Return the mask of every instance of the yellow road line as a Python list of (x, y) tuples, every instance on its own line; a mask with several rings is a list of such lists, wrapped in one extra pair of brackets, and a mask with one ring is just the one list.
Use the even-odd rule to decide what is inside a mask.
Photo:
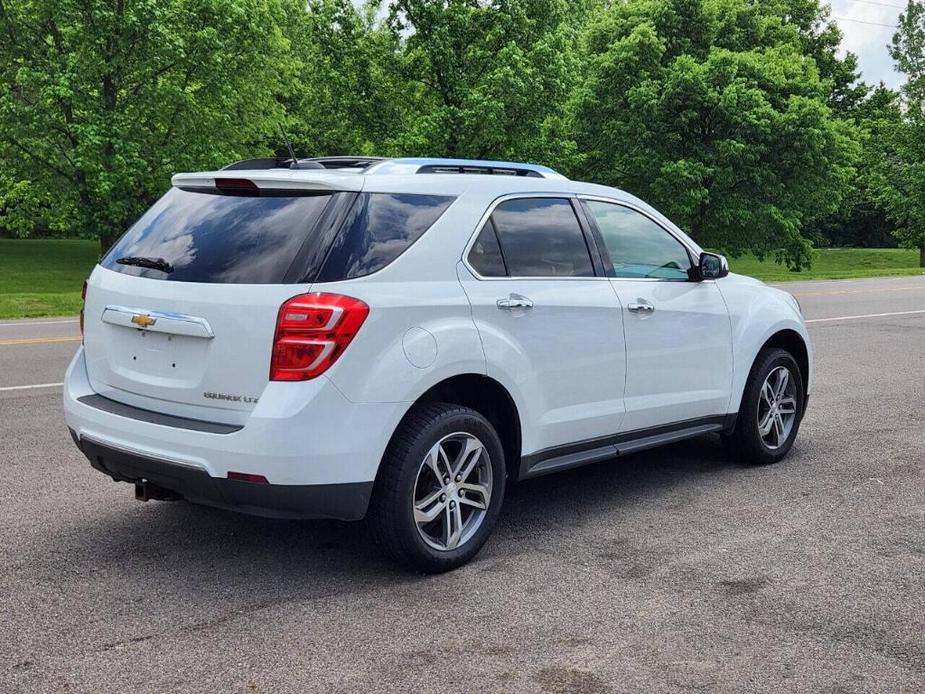
[(0, 340), (0, 346), (24, 345), (52, 343), (74, 342), (82, 340), (80, 336), (56, 336), (54, 337), (17, 338)]

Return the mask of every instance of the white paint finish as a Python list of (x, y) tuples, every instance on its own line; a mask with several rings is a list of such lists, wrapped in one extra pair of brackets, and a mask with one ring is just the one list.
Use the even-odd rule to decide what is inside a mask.
[[(202, 393), (208, 392), (244, 396), (250, 400), (259, 399), (267, 385), (272, 344), (279, 306), (290, 297), (308, 291), (307, 285), (255, 285), (172, 282), (138, 277), (111, 271), (98, 266), (90, 276), (85, 317), (85, 339), (89, 375), (95, 390), (109, 397), (132, 405), (170, 414), (233, 424), (243, 424), (255, 403), (207, 399)], [(179, 313), (204, 319), (215, 334), (212, 339), (139, 330), (130, 324), (119, 325), (103, 321), (105, 309), (111, 305), (127, 305), (148, 312)]]
[(730, 402), (727, 412), (737, 412), (743, 391), (752, 365), (760, 349), (776, 333), (783, 330), (792, 330), (802, 338), (807, 347), (810, 365), (808, 383), (804, 384), (807, 392), (811, 391), (814, 375), (813, 366), (813, 346), (804, 321), (792, 296), (784, 291), (770, 287), (759, 281), (745, 276), (731, 274), (715, 283), (722, 294), (729, 310), (732, 332), (732, 341), (734, 352), (734, 368)]
[[(524, 453), (528, 453), (554, 446), (615, 433), (619, 430), (624, 413), (623, 392), (625, 373), (623, 330), (619, 305), (606, 279), (478, 279), (465, 267), (460, 264), (459, 275), (472, 306), (472, 315), (479, 332), (487, 361), (487, 375), (502, 383), (512, 395), (520, 413)], [(497, 300), (510, 298), (513, 293), (533, 301), (533, 308), (499, 309)]]
[(429, 331), (416, 326), (408, 330), (403, 337), (402, 344), (405, 356), (412, 365), (420, 369), (425, 369), (433, 365), (436, 360), (438, 352), (436, 339)]
[[(695, 251), (697, 246), (648, 205), (621, 191), (567, 180), (459, 175), (366, 176), (350, 174), (351, 189), (372, 192), (421, 192), (459, 196), (432, 228), (386, 268), (364, 278), (321, 285), (247, 285), (185, 283), (141, 278), (97, 268), (91, 276), (87, 310), (86, 363), (82, 349), (68, 373), (64, 407), (71, 427), (104, 441), (204, 467), (220, 477), (230, 470), (263, 474), (274, 483), (314, 484), (372, 480), (390, 437), (402, 416), (423, 393), (446, 378), (466, 374), (488, 375), (508, 390), (520, 414), (523, 453), (676, 420), (735, 411), (751, 365), (762, 343), (778, 329), (794, 329), (808, 342), (807, 330), (789, 295), (735, 274), (714, 283), (641, 282), (600, 278), (478, 280), (461, 262), (466, 247), (492, 203), (510, 194), (583, 195), (627, 202), (647, 211), (675, 231)], [(269, 383), (270, 354), (278, 309), (285, 300), (312, 290), (355, 296), (370, 305), (370, 315), (349, 347), (324, 376), (302, 383)], [(147, 342), (140, 331), (99, 320), (107, 303), (203, 317), (215, 333), (214, 340), (175, 335), (168, 343)], [(92, 392), (156, 412), (244, 426), (238, 433), (223, 436), (139, 422), (82, 406), (75, 398)], [(348, 175), (302, 170), (236, 174), (272, 185), (301, 181), (306, 186), (334, 183)], [(258, 397), (258, 403), (231, 403), (203, 399), (203, 391)], [(531, 309), (500, 310), (496, 302), (515, 293), (534, 301)], [(643, 297), (657, 308), (646, 318), (624, 311), (623, 306)]]
[(273, 484), (327, 484), (368, 481), (374, 478), (380, 460), (370, 452), (384, 449), (405, 408), (394, 404), (350, 404), (325, 377), (302, 383), (270, 383), (265, 396), (249, 416), (243, 430), (230, 434), (214, 434), (153, 424), (104, 412), (78, 402), (76, 398), (96, 392), (88, 379), (84, 352), (81, 348), (68, 368), (64, 393), (65, 418), (70, 428), (103, 444), (155, 458), (161, 458), (203, 468), (212, 476), (225, 477), (229, 471), (261, 473)]
[[(725, 302), (714, 282), (655, 281), (628, 279), (613, 279), (611, 284), (623, 307), (623, 320), (626, 337), (626, 416), (622, 430), (630, 431), (725, 413), (729, 400), (733, 366), (731, 328)], [(632, 312), (627, 308), (635, 303), (652, 305), (652, 312)]]
[[(433, 385), (444, 379), (461, 374), (485, 374), (485, 363), (478, 335), (473, 325), (465, 294), (454, 274), (446, 281), (402, 281), (399, 274), (386, 270), (366, 278), (314, 286), (318, 289), (355, 297), (369, 304), (370, 313), (361, 329), (348, 348), (326, 374), (349, 400), (356, 402), (403, 402), (407, 407)], [(413, 365), (406, 356), (403, 337), (411, 328), (421, 328), (433, 336), (436, 352), (434, 361), (424, 369)]]

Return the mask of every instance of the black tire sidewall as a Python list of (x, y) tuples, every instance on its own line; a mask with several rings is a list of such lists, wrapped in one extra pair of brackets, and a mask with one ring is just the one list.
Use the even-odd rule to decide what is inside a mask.
[[(802, 374), (797, 363), (791, 354), (784, 350), (776, 348), (768, 348), (759, 353), (746, 385), (733, 438), (741, 457), (747, 462), (758, 464), (770, 464), (781, 460), (790, 450), (796, 438), (802, 420), (805, 396)], [(784, 444), (776, 449), (770, 449), (764, 442), (758, 429), (757, 415), (761, 389), (767, 376), (775, 369), (781, 366), (786, 367), (796, 384), (796, 418), (788, 438)]]
[[(392, 499), (391, 508), (383, 508), (382, 512), (390, 516), (388, 525), (397, 530), (401, 558), (419, 570), (434, 572), (449, 570), (467, 562), (479, 551), (491, 533), (504, 499), (506, 471), (503, 449), (499, 436), (486, 418), (474, 410), (457, 405), (436, 403), (426, 407), (415, 417), (406, 418), (391, 445), (385, 463), (391, 466), (397, 493)], [(426, 544), (419, 534), (413, 514), (413, 494), (420, 466), (431, 447), (444, 437), (457, 432), (471, 433), (483, 443), (490, 459), (492, 474), (492, 493), (486, 516), (474, 536), (463, 545), (453, 550), (444, 551), (435, 549)]]

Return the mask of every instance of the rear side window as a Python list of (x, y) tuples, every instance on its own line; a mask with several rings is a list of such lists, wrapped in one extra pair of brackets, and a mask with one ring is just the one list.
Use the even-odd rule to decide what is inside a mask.
[(584, 235), (569, 200), (562, 198), (525, 198), (504, 201), (495, 208), (492, 217), (508, 273), (512, 277), (589, 277), (595, 274)]
[(473, 245), (468, 256), (468, 261), (478, 274), (484, 277), (503, 277), (507, 275), (506, 268), (493, 224), (488, 220)]
[(369, 193), (360, 195), (332, 246), (316, 281), (329, 282), (365, 276), (384, 268), (416, 241), (445, 211), (453, 201), (454, 197), (416, 194)]
[[(330, 194), (284, 197), (238, 196), (186, 191), (174, 187), (139, 219), (114, 246), (100, 263), (108, 269), (137, 276), (175, 281), (219, 283), (283, 283), (293, 261), (311, 235), (320, 218), (334, 196)], [(170, 272), (123, 263), (133, 258), (164, 261)]]

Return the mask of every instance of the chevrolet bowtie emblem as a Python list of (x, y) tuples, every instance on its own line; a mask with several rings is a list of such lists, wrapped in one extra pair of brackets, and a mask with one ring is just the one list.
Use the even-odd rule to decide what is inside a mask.
[(155, 324), (157, 319), (150, 316), (146, 314), (134, 314), (131, 319), (131, 322), (139, 326), (140, 328), (145, 329)]

